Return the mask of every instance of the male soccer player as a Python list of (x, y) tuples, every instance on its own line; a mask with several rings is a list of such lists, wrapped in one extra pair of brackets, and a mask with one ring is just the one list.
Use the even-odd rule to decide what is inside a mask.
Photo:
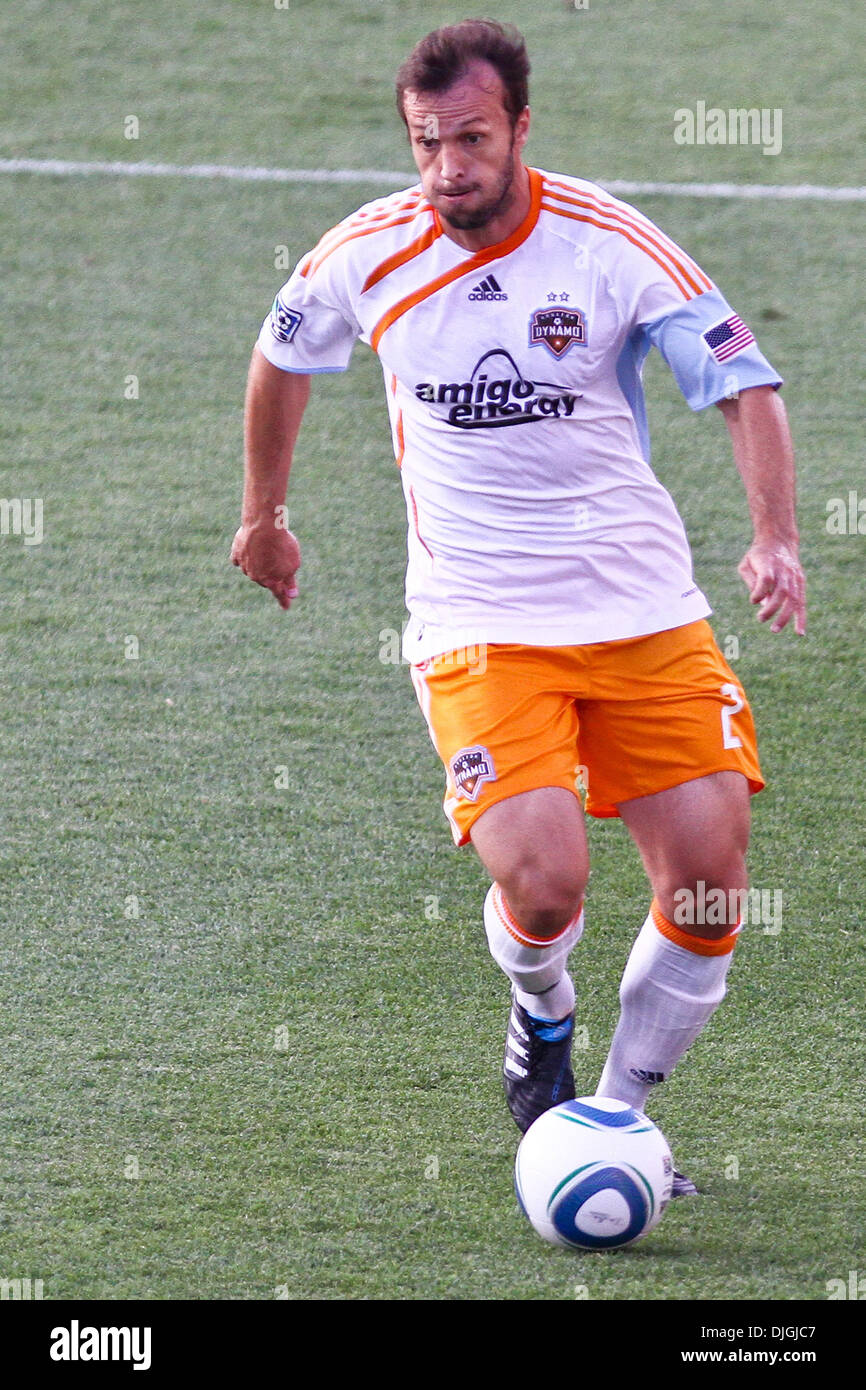
[[(278, 293), (253, 353), (247, 395), (245, 493), (232, 560), (287, 608), (298, 593), (299, 543), (277, 524), (312, 373), (346, 370), (356, 337), (371, 345), (381, 361), (409, 522), (405, 656), (446, 777), (445, 810), (458, 845), (471, 841), (493, 880), (483, 910), (490, 951), (513, 985), (503, 1076), (510, 1110), (522, 1131), (544, 1110), (575, 1095), (570, 1061), (575, 995), (566, 960), (583, 932), (588, 860), (580, 782), (590, 815), (622, 818), (641, 853), (654, 897), (622, 976), (620, 1017), (597, 1091), (643, 1109), (651, 1088), (666, 1078), (722, 1000), (745, 886), (750, 795), (763, 786), (746, 694), (714, 643), (681, 520), (651, 469), (640, 369), (651, 346), (658, 347), (692, 409), (722, 408), (753, 520), (754, 538), (738, 568), (761, 620), (805, 631), (804, 580), (797, 556), (793, 457), (777, 376), (752, 335), (703, 270), (642, 214), (589, 182), (528, 167), (521, 158), (529, 129), (527, 54), (517, 30), (480, 19), (442, 28), (420, 41), (397, 75), (397, 97), (421, 183), (366, 205), (325, 234)], [(676, 910), (710, 900), (716, 912)], [(675, 1194), (696, 1190), (678, 1175)]]

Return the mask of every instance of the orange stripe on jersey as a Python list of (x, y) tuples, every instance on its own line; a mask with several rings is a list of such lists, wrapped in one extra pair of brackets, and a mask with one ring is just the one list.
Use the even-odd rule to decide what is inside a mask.
[(382, 221), (375, 224), (363, 224), (348, 232), (314, 255), (312, 262), (303, 273), (307, 275), (315, 273), (329, 256), (335, 251), (350, 241), (359, 237), (371, 235), (383, 230), (410, 223), (415, 220), (418, 214), (416, 208), (401, 216), (396, 216), (389, 220)]
[(403, 421), (403, 413), (399, 406), (396, 406), (396, 395), (397, 381), (396, 374), (392, 373), (391, 380), (391, 394), (395, 401), (395, 407), (397, 412), (396, 421), (396, 431), (398, 447), (395, 459), (397, 467), (401, 469), (405, 451), (405, 443)]
[(363, 208), (348, 216), (341, 225), (353, 222), (359, 222), (390, 215), (395, 210), (404, 209), (415, 204), (424, 198), (423, 190), (419, 187), (402, 190), (391, 195), (387, 195), (371, 207)]
[(441, 228), (436, 225), (431, 225), (427, 230), (407, 246), (389, 257), (372, 271), (363, 285), (361, 293), (366, 292), (390, 273), (425, 251), (441, 234)]
[(318, 244), (319, 246), (357, 226), (380, 222), (417, 205), (424, 200), (423, 190), (415, 189), (403, 195), (399, 194), (380, 200), (377, 211), (361, 209), (351, 214), (323, 234)]
[[(548, 196), (568, 204), (599, 212), (601, 216), (624, 224), (645, 237), (648, 242), (670, 258), (671, 262), (690, 283), (703, 286), (700, 292), (714, 288), (712, 282), (695, 262), (662, 232), (639, 214), (632, 214), (616, 204), (584, 191), (554, 180), (546, 179), (545, 190)], [(567, 194), (551, 191), (558, 188), (568, 189)]]
[(410, 486), (408, 492), (409, 499), (411, 506), (414, 530), (417, 538), (429, 557), (431, 561), (435, 560), (432, 552), (421, 535), (418, 515), (418, 511), (413, 489)]
[[(531, 198), (530, 209), (521, 225), (506, 240), (481, 249), (468, 259), (402, 299), (392, 306), (378, 322), (371, 336), (371, 346), (375, 352), (385, 332), (396, 321), (412, 308), (456, 280), (474, 272), (488, 263), (505, 257), (519, 247), (528, 237), (536, 226), (541, 206), (542, 184), (541, 176), (536, 170), (529, 168)], [(434, 222), (441, 232), (441, 225), (437, 215)]]
[[(565, 203), (597, 211), (606, 218), (620, 222), (634, 229), (659, 250), (668, 254), (671, 260), (684, 274), (688, 272), (705, 289), (713, 289), (712, 282), (695, 262), (663, 232), (640, 213), (594, 194), (548, 178), (545, 182), (548, 196)], [(557, 188), (566, 189), (564, 193), (555, 192)]]
[(701, 938), (682, 931), (679, 927), (669, 922), (660, 911), (654, 898), (651, 905), (651, 913), (654, 924), (660, 933), (675, 944), (695, 954), (707, 957), (723, 955), (732, 952), (737, 942), (741, 927), (740, 922), (726, 935), (718, 939)]
[(425, 201), (423, 194), (420, 190), (408, 197), (390, 202), (377, 213), (355, 213), (324, 233), (310, 255), (311, 263), (315, 261), (314, 270), (335, 249), (361, 231), (381, 230), (400, 223), (399, 219), (411, 220), (406, 214), (417, 213)]
[(386, 224), (392, 219), (406, 212), (419, 209), (424, 200), (424, 195), (419, 191), (406, 198), (390, 200), (376, 212), (368, 212), (360, 211), (348, 217), (324, 233), (314, 250), (314, 254), (331, 247), (334, 242), (344, 239), (346, 235), (361, 227), (380, 227)]
[(598, 220), (592, 217), (567, 211), (553, 205), (542, 203), (542, 210), (549, 211), (562, 217), (586, 223), (602, 229), (617, 232), (655, 261), (669, 277), (687, 301), (703, 292), (694, 286), (694, 294), (689, 291), (667, 262), (622, 227)]

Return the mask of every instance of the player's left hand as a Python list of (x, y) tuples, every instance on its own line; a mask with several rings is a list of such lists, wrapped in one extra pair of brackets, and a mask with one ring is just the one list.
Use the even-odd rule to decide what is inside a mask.
[(760, 605), (757, 617), (762, 623), (772, 619), (771, 631), (776, 633), (782, 630), (793, 617), (796, 634), (804, 636), (806, 628), (805, 576), (795, 548), (782, 542), (754, 542), (738, 566), (738, 572), (749, 590), (750, 602)]

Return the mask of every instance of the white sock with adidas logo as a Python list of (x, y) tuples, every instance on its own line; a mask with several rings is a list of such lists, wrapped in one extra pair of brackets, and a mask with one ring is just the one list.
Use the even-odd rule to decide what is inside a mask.
[(621, 1014), (596, 1094), (619, 1099), (643, 1111), (651, 1087), (665, 1079), (701, 1032), (725, 995), (727, 975), (740, 924), (719, 941), (702, 940), (685, 933), (664, 918), (654, 902), (630, 953), (620, 987)]

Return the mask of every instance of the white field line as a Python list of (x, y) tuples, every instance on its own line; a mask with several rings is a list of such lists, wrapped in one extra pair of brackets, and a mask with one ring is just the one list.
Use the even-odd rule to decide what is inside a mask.
[(175, 177), (275, 183), (382, 183), (405, 187), (413, 181), (412, 176), (402, 171), (359, 169), (355, 170), (287, 169), (211, 164), (178, 165), (162, 163), (111, 161), (75, 161), (21, 158), (17, 159), (0, 159), (0, 172), (77, 176), (86, 175), (118, 175), (128, 177)]
[[(70, 176), (176, 177), (269, 183), (379, 184), (403, 188), (417, 181), (417, 176), (401, 171), (361, 169), (289, 169), (211, 164), (178, 165), (162, 163), (116, 161), (84, 161), (20, 158), (0, 158), (0, 173), (25, 173)], [(682, 183), (611, 180), (603, 183), (603, 187), (614, 194), (639, 195), (655, 194), (704, 198), (774, 200), (813, 200), (833, 202), (866, 202), (866, 187), (835, 187), (805, 184), (781, 185), (719, 183)]]

